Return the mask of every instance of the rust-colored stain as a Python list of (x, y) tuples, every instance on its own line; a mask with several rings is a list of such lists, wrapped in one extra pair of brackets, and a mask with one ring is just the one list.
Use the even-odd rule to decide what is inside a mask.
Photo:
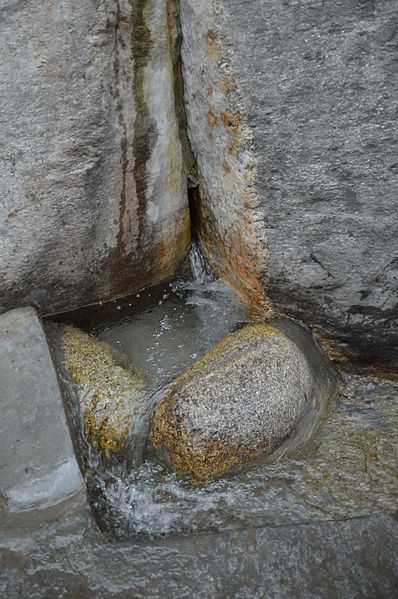
[(241, 120), (240, 116), (238, 115), (234, 115), (224, 110), (225, 111), (221, 111), (221, 116), (224, 127), (230, 131), (234, 132), (238, 132), (240, 128)]
[(207, 38), (209, 42), (215, 42), (216, 38), (216, 32), (215, 34), (214, 30), (209, 29), (207, 32)]
[(227, 175), (229, 175), (230, 174), (232, 169), (231, 170), (231, 166), (227, 163), (224, 163), (223, 168), (224, 173)]
[(335, 341), (327, 337), (323, 331), (314, 329), (312, 332), (315, 339), (319, 341), (325, 350), (332, 361), (342, 364), (344, 363), (348, 363), (348, 358), (342, 347)]
[(180, 217), (176, 218), (175, 227), (175, 233), (171, 234), (168, 238), (160, 241), (156, 246), (152, 255), (152, 259), (153, 263), (156, 267), (158, 273), (166, 273), (170, 272), (170, 266), (182, 261), (186, 254), (191, 242), (190, 219), (189, 210), (187, 206)]
[[(120, 151), (121, 180), (118, 216), (113, 222), (117, 229), (115, 248), (110, 249), (103, 263), (102, 272), (109, 273), (108, 282), (99, 281), (102, 301), (170, 278), (186, 254), (190, 241), (189, 207), (177, 214), (169, 233), (155, 230), (148, 220), (148, 166), (158, 134), (155, 121), (149, 112), (144, 93), (144, 83), (145, 71), (155, 43), (146, 22), (145, 12), (148, 0), (128, 1), (128, 7), (122, 13), (117, 0), (114, 51), (115, 97), (121, 134)], [(179, 163), (177, 165), (175, 148), (169, 145), (167, 155), (168, 186), (178, 195), (180, 183)], [(172, 15), (168, 9), (167, 41), (171, 53), (174, 45)], [(132, 102), (137, 115), (134, 121), (128, 112)], [(129, 104), (123, 105), (127, 93)], [(174, 77), (178, 68), (174, 65)], [(93, 286), (92, 293), (97, 293)]]
[(214, 112), (210, 107), (207, 114), (207, 121), (210, 127), (216, 127), (218, 124), (218, 120)]
[(134, 67), (134, 93), (137, 115), (134, 125), (134, 134), (133, 145), (135, 149), (134, 178), (138, 203), (137, 215), (138, 223), (138, 243), (141, 247), (146, 223), (147, 205), (148, 164), (157, 135), (155, 123), (149, 113), (148, 107), (144, 98), (144, 83), (145, 71), (154, 43), (151, 37), (150, 31), (146, 24), (145, 17), (146, 0), (137, 0), (131, 4), (131, 56)]
[(227, 74), (221, 79), (221, 80), (218, 85), (218, 86), (220, 90), (221, 91), (226, 94), (236, 91), (237, 87), (236, 83), (232, 79), (231, 75)]
[[(253, 310), (258, 309), (259, 313), (271, 310), (270, 302), (266, 296), (265, 291), (259, 279), (259, 275), (261, 271), (260, 262), (260, 257), (254, 249), (252, 244), (248, 247), (247, 233), (245, 230), (245, 239), (239, 229), (229, 235), (227, 253), (229, 257), (229, 264), (232, 274), (233, 272), (231, 283), (246, 300)], [(251, 230), (250, 224), (247, 220), (247, 228)]]
[(128, 152), (128, 130), (123, 108), (123, 102), (122, 95), (120, 91), (120, 80), (125, 74), (120, 62), (120, 49), (125, 47), (125, 43), (123, 39), (123, 33), (121, 30), (121, 23), (126, 20), (126, 15), (122, 14), (118, 1), (116, 4), (116, 18), (114, 34), (114, 60), (113, 64), (116, 83), (114, 89), (116, 104), (118, 122), (121, 130), (120, 149), (121, 185), (119, 204), (119, 210), (117, 240), (117, 244), (120, 254), (125, 253), (126, 245), (126, 233), (125, 229), (126, 213), (129, 215), (127, 208), (127, 194), (126, 189), (127, 173), (129, 165)]
[(244, 195), (243, 199), (243, 203), (244, 207), (248, 210), (252, 210), (258, 207), (258, 198), (257, 198), (252, 194), (248, 193)]
[(270, 302), (266, 294), (266, 287), (264, 280), (262, 251), (258, 244), (250, 214), (246, 214), (244, 209), (242, 213), (243, 218), (239, 217), (239, 229), (221, 231), (206, 198), (200, 192), (196, 207), (196, 221), (199, 238), (204, 254), (209, 260), (216, 274), (225, 278), (245, 301), (249, 310), (252, 314), (269, 315), (273, 314)]
[(395, 366), (376, 361), (369, 363), (367, 356), (359, 356), (357, 351), (347, 341), (343, 341), (338, 338), (338, 331), (326, 331), (317, 326), (312, 329), (313, 337), (320, 343), (332, 362), (336, 364), (340, 370), (352, 372), (389, 380), (396, 382), (398, 381), (398, 373)]
[(207, 32), (206, 37), (206, 43), (209, 56), (213, 59), (217, 59), (219, 57), (220, 53), (220, 52), (216, 37), (216, 33), (211, 29), (210, 28)]
[(255, 180), (255, 175), (252, 169), (246, 168), (244, 168), (242, 172), (242, 175), (246, 182), (246, 183), (251, 184), (253, 184)]
[(228, 155), (232, 156), (236, 155), (238, 151), (241, 147), (245, 145), (246, 142), (238, 135), (234, 135), (234, 137), (228, 147), (227, 150)]

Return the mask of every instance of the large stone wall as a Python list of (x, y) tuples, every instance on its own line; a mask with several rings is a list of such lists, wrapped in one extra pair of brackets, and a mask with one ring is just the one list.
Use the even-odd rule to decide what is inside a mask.
[[(89, 3), (65, 0), (47, 6), (37, 0), (3, 1), (0, 10), (0, 310), (33, 303), (45, 314), (119, 296), (173, 276), (190, 243), (190, 228), (185, 176), (198, 177), (194, 222), (205, 255), (248, 301), (263, 314), (286, 312), (311, 326), (338, 352), (360, 361), (389, 364), (397, 353), (396, 340), (398, 258), (397, 251), (398, 125), (397, 13), (395, 0), (347, 0), (336, 4), (312, 0), (95, 0)], [(184, 121), (197, 164), (197, 173), (188, 172)], [(179, 3), (183, 47), (179, 57), (175, 13)], [(185, 116), (182, 104), (180, 62), (184, 88)]]
[(0, 310), (33, 303), (44, 313), (58, 311), (119, 295), (165, 279), (173, 274), (189, 246), (190, 229), (185, 180), (175, 107), (173, 62), (174, 28), (172, 11), (167, 0), (96, 0), (88, 2), (62, 0), (55, 2), (2, 0), (0, 11)]
[[(237, 229), (250, 238), (246, 245), (261, 248), (257, 269), (252, 269), (274, 309), (298, 317), (355, 360), (388, 364), (397, 359), (396, 332), (397, 321), (398, 235), (397, 199), (398, 179), (398, 93), (397, 6), (395, 0), (324, 2), (317, 0), (286, 1), (274, 0), (182, 0), (183, 60), (189, 135), (198, 163), (200, 182), (209, 208), (201, 226), (204, 243), (216, 269), (227, 275), (246, 296), (246, 283), (238, 280), (229, 266), (237, 244), (232, 241), (223, 257), (207, 241), (209, 226), (225, 243)], [(250, 163), (250, 207), (242, 176)], [(226, 128), (237, 143), (225, 146)], [(249, 230), (253, 213), (256, 226), (256, 240)], [(229, 180), (237, 182), (235, 195), (230, 191)], [(222, 117), (235, 104), (229, 121)]]

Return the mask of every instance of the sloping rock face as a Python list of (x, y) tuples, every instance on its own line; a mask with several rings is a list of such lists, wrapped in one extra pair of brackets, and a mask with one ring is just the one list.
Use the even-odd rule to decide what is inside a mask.
[(171, 3), (164, 0), (101, 0), (79, 3), (69, 0), (48, 6), (39, 0), (20, 2), (5, 0), (0, 7), (0, 253), (0, 309), (33, 303), (44, 313), (67, 309), (109, 298), (161, 281), (173, 275), (189, 244), (190, 227), (174, 93), (175, 27)]
[(218, 274), (225, 277), (238, 292), (251, 304), (265, 313), (269, 306), (265, 290), (268, 270), (268, 251), (265, 243), (264, 226), (264, 213), (256, 192), (256, 159), (252, 149), (253, 137), (247, 123), (245, 100), (242, 96), (231, 62), (231, 49), (225, 36), (226, 24), (221, 13), (213, 10), (213, 3), (208, 1), (182, 0), (180, 4), (180, 18), (182, 30), (182, 44), (181, 51), (184, 88), (184, 100), (187, 117), (187, 129), (192, 150), (197, 162), (199, 188), (195, 202), (195, 223), (202, 251)]
[(278, 329), (265, 324), (254, 324), (228, 335), (179, 377), (156, 408), (151, 441), (161, 459), (170, 465), (179, 476), (185, 476), (199, 481), (223, 474), (256, 458), (269, 455), (289, 437), (313, 399), (313, 378), (305, 357), (294, 343)]
[[(396, 365), (398, 353), (396, 343), (397, 307), (396, 301), (398, 221), (396, 211), (398, 129), (396, 124), (398, 104), (396, 1), (326, 3), (316, 0), (293, 2), (238, 0), (223, 2), (182, 0), (181, 16), (184, 39), (182, 54), (189, 136), (197, 159), (203, 195), (208, 195), (201, 230), (204, 247), (215, 268), (229, 278), (245, 294), (246, 283), (237, 279), (221, 244), (208, 241), (208, 228), (227, 238), (254, 215), (259, 251), (252, 253), (252, 273), (275, 308), (305, 321), (357, 362)], [(256, 212), (247, 206), (247, 194), (240, 192), (240, 210), (232, 210), (229, 195), (219, 191), (231, 177), (241, 183), (247, 163), (247, 152), (251, 153), (251, 202)], [(230, 144), (223, 151), (218, 140), (226, 135), (222, 113), (232, 104), (237, 104), (229, 128), (239, 147)], [(241, 144), (238, 132), (250, 130), (252, 146)], [(261, 302), (260, 292), (251, 298)], [(221, 168), (226, 161), (231, 168)]]
[(62, 346), (65, 361), (64, 366), (77, 390), (77, 394), (80, 404), (80, 411), (87, 440), (97, 445), (103, 456), (123, 450), (134, 417), (138, 419), (142, 405), (147, 384), (146, 376), (136, 369), (127, 359), (106, 343), (98, 341), (93, 337), (73, 327), (67, 327), (62, 336)]
[[(71, 497), (79, 496), (83, 487), (83, 480), (75, 456), (56, 373), (42, 325), (35, 310), (31, 308), (22, 308), (10, 311), (0, 316), (0, 402), (2, 429), (0, 441), (0, 511), (3, 506), (12, 513), (29, 509), (43, 509), (48, 506), (63, 503)], [(0, 520), (4, 522), (4, 513)]]

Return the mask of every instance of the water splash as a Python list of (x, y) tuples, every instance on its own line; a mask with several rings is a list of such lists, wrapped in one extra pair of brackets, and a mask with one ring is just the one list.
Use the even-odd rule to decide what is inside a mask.
[(179, 280), (172, 284), (160, 300), (137, 313), (129, 315), (115, 323), (106, 324), (95, 331), (98, 338), (111, 344), (130, 359), (137, 367), (145, 372), (151, 384), (151, 389), (158, 389), (172, 381), (188, 367), (202, 354), (245, 319), (245, 310), (241, 301), (225, 281), (212, 279), (205, 265), (203, 270), (197, 270), (198, 278), (193, 278), (187, 281)]

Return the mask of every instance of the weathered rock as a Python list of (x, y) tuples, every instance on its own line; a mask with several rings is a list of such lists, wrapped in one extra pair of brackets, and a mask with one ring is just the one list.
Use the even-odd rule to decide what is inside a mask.
[(355, 599), (372, 598), (395, 599), (398, 582), (398, 522), (393, 516), (379, 513), (370, 516), (324, 521), (308, 521), (300, 525), (290, 524), (177, 536), (167, 539), (140, 539), (127, 543), (105, 541), (96, 528), (82, 502), (54, 513), (49, 510), (20, 514), (12, 522), (0, 512), (0, 595), (9, 599), (42, 599), (54, 596), (85, 599), (124, 597), (128, 599), (160, 599), (164, 597), (206, 599), (259, 599), (265, 596), (280, 599), (306, 599), (323, 598)]
[(2, 531), (0, 538), (0, 594), (8, 599), (42, 599), (55, 596), (84, 599), (113, 599), (119, 596), (128, 599), (160, 599), (164, 597), (206, 599), (260, 599), (264, 596), (277, 599), (327, 599), (335, 597), (342, 599), (361, 599), (365, 598), (395, 599), (398, 582), (398, 522), (393, 516), (378, 513), (369, 517), (320, 522), (314, 521), (296, 525), (258, 527), (154, 540), (127, 543), (107, 542), (94, 529), (86, 510), (70, 510), (55, 523), (45, 514), (44, 522), (32, 517), (22, 526)]
[(55, 370), (41, 323), (34, 309), (24, 308), (8, 312), (0, 316), (0, 408), (2, 431), (0, 437), (0, 505), (5, 501), (8, 510), (15, 511), (38, 508), (61, 503), (71, 497), (79, 494), (83, 486), (83, 480), (76, 461)]
[(189, 245), (190, 229), (185, 180), (175, 105), (174, 79), (175, 45), (172, 5), (166, 0), (98, 0), (84, 4), (66, 0), (47, 9), (40, 0), (17, 2), (6, 0), (0, 6), (0, 254), (0, 310), (33, 303), (44, 313), (59, 311), (103, 300), (159, 282), (173, 275)]
[(120, 451), (123, 447), (131, 427), (134, 416), (138, 417), (139, 410), (145, 391), (147, 383), (145, 376), (132, 365), (127, 359), (106, 343), (100, 342), (93, 337), (73, 327), (67, 327), (62, 337), (62, 345), (65, 358), (65, 367), (77, 389), (77, 393), (80, 403), (85, 434), (88, 440), (95, 443), (101, 451), (103, 455)]
[(259, 323), (244, 328), (228, 335), (179, 377), (156, 408), (151, 441), (161, 459), (165, 460), (178, 475), (202, 480), (221, 475), (256, 458), (269, 455), (291, 435), (312, 400), (313, 377), (304, 356), (294, 342), (277, 329), (268, 325)]
[(277, 309), (296, 317), (336, 342), (356, 362), (397, 365), (397, 307), (396, 300), (398, 219), (396, 209), (398, 130), (397, 124), (398, 94), (396, 0), (327, 3), (317, 0), (286, 2), (275, 0), (229, 0), (224, 2), (181, 0), (181, 19), (183, 35), (182, 58), (189, 137), (196, 157), (201, 188), (199, 232), (204, 249), (216, 270), (228, 278), (244, 295), (261, 306), (269, 298)]
[(213, 13), (214, 3), (206, 1), (183, 0), (180, 4), (183, 39), (181, 49), (184, 86), (184, 99), (187, 116), (187, 128), (192, 150), (197, 161), (199, 192), (195, 198), (196, 224), (202, 250), (218, 274), (225, 277), (251, 304), (266, 310), (269, 303), (264, 289), (268, 260), (268, 252), (264, 240), (264, 213), (256, 191), (256, 159), (252, 149), (252, 133), (246, 122), (244, 102), (231, 65), (229, 47), (219, 39), (220, 28), (219, 16)]

